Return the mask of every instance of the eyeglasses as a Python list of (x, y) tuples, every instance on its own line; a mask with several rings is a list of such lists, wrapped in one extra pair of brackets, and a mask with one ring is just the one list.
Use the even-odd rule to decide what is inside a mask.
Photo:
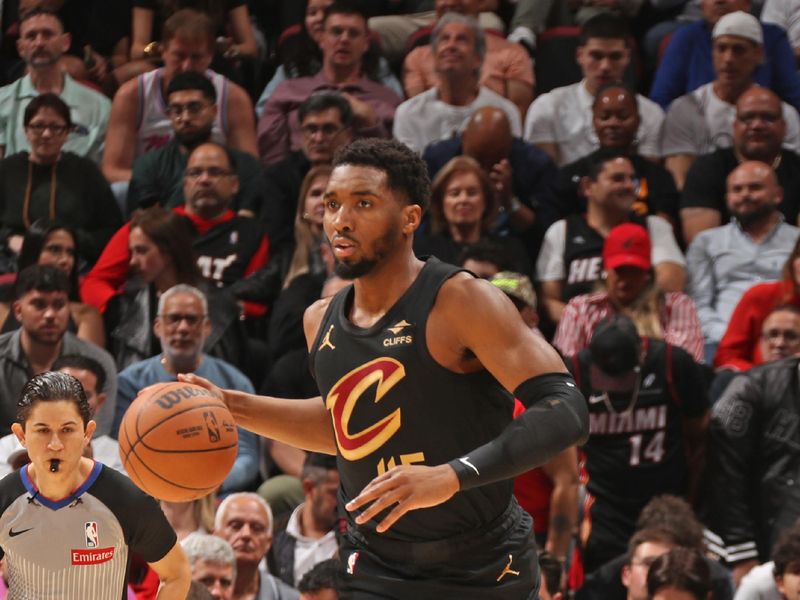
[(70, 127), (62, 124), (46, 123), (30, 123), (25, 127), (38, 135), (44, 134), (45, 129), (56, 135), (60, 135), (68, 131)]
[(774, 341), (781, 337), (786, 341), (792, 343), (797, 342), (800, 338), (800, 333), (794, 330), (772, 329), (762, 332), (762, 338), (768, 341)]
[(168, 313), (159, 315), (169, 326), (177, 326), (181, 321), (185, 321), (191, 327), (196, 327), (206, 319), (206, 315), (198, 315), (174, 313)]
[(219, 167), (210, 167), (206, 168), (196, 167), (186, 169), (185, 174), (186, 177), (192, 179), (198, 179), (205, 173), (209, 178), (216, 179), (227, 176), (233, 175), (233, 172)]
[(175, 103), (168, 105), (165, 111), (168, 116), (172, 117), (176, 117), (186, 112), (191, 116), (194, 116), (198, 114), (207, 107), (210, 105), (202, 102), (195, 101), (184, 104), (179, 104)]
[(311, 137), (318, 133), (322, 133), (326, 137), (331, 137), (340, 133), (345, 128), (331, 123), (322, 125), (311, 124), (303, 125), (301, 128), (302, 133), (307, 137)]

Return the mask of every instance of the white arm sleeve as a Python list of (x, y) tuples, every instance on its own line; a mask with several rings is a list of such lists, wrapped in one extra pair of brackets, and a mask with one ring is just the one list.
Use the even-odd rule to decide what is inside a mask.
[(548, 229), (544, 237), (537, 261), (536, 270), (536, 275), (537, 281), (560, 281), (566, 278), (564, 262), (564, 254), (566, 243), (566, 221), (562, 219), (552, 224)]
[(647, 217), (647, 227), (651, 239), (652, 247), (651, 255), (653, 266), (664, 262), (671, 262), (686, 267), (685, 259), (677, 243), (670, 223), (663, 218), (655, 215), (651, 215)]

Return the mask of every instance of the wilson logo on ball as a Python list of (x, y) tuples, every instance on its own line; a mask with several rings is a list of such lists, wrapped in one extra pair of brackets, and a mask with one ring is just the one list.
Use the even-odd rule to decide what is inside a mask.
[(205, 396), (209, 394), (203, 388), (194, 388), (186, 386), (169, 392), (155, 400), (155, 403), (163, 409), (168, 410), (177, 404), (181, 402), (181, 400), (199, 396)]

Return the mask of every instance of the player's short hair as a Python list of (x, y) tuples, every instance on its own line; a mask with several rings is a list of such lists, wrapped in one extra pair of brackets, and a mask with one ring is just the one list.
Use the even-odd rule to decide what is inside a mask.
[(158, 317), (162, 315), (168, 299), (173, 296), (180, 293), (189, 294), (197, 298), (201, 303), (203, 315), (208, 318), (208, 304), (206, 296), (201, 290), (196, 287), (186, 284), (177, 284), (165, 291), (159, 298), (157, 310)]
[(200, 91), (206, 99), (215, 104), (217, 100), (217, 95), (216, 90), (212, 82), (203, 74), (191, 71), (185, 71), (175, 75), (171, 80), (166, 91), (167, 99), (172, 94), (181, 91)]
[(22, 388), (17, 405), (17, 421), (24, 427), (27, 420), (36, 403), (40, 402), (69, 400), (75, 403), (85, 428), (91, 418), (91, 410), (84, 390), (80, 382), (69, 374), (53, 371), (49, 371), (35, 376), (28, 381)]
[(641, 511), (636, 524), (636, 529), (661, 529), (669, 532), (677, 545), (694, 548), (702, 550), (704, 546), (703, 527), (697, 518), (690, 504), (684, 499), (674, 495), (664, 494), (655, 497), (649, 501)]
[(334, 558), (319, 562), (310, 570), (303, 575), (297, 587), (298, 591), (302, 594), (310, 594), (328, 589), (333, 590), (337, 595), (340, 590), (343, 577), (341, 564), (338, 559)]
[(547, 591), (551, 595), (558, 593), (561, 589), (561, 583), (563, 572), (563, 565), (553, 554), (547, 551), (542, 551), (539, 555), (538, 560), (539, 566), (543, 577), (543, 581)]
[(779, 538), (772, 552), (772, 557), (774, 565), (773, 572), (775, 577), (783, 576), (786, 572), (796, 574), (800, 573), (800, 520), (793, 526), (784, 532)]
[(515, 264), (513, 258), (505, 247), (490, 239), (486, 238), (480, 240), (474, 244), (467, 245), (459, 256), (459, 265), (463, 266), (467, 260), (472, 260), (490, 263), (498, 268), (498, 271), (506, 271), (515, 270)]
[(63, 292), (68, 295), (70, 291), (70, 283), (67, 275), (54, 265), (43, 265), (35, 264), (23, 269), (18, 275), (14, 287), (14, 297), (19, 300), (26, 294), (32, 291), (36, 291), (45, 293), (56, 292)]
[(268, 535), (272, 535), (273, 529), (273, 514), (271, 509), (266, 500), (256, 493), (252, 492), (237, 492), (229, 495), (224, 498), (218, 507), (215, 516), (215, 520), (214, 524), (215, 530), (220, 530), (224, 525), (224, 517), (228, 507), (233, 500), (243, 498), (249, 499), (258, 503), (266, 512), (268, 521), (267, 526)]
[(62, 33), (65, 31), (63, 21), (57, 12), (45, 6), (38, 5), (40, 6), (34, 6), (20, 14), (18, 25), (20, 28), (23, 23), (32, 18), (39, 16), (48, 16), (54, 18), (58, 23)]
[(628, 47), (630, 44), (630, 29), (625, 19), (619, 16), (606, 12), (602, 12), (586, 21), (582, 26), (579, 39), (579, 45), (584, 47), (591, 38), (614, 39), (622, 39)]
[(58, 114), (64, 121), (66, 126), (71, 129), (73, 126), (69, 107), (57, 94), (50, 92), (46, 92), (32, 99), (26, 107), (23, 114), (23, 124), (26, 128), (42, 108), (49, 108)]
[(331, 15), (341, 14), (346, 15), (356, 15), (362, 17), (366, 28), (367, 28), (368, 14), (363, 3), (355, 0), (336, 0), (323, 10), (323, 25)]
[(333, 108), (338, 110), (341, 122), (344, 127), (351, 127), (353, 119), (353, 113), (351, 105), (338, 91), (326, 90), (313, 93), (298, 107), (298, 118), (301, 125), (306, 117), (311, 114), (321, 112)]
[(199, 40), (205, 40), (211, 53), (215, 46), (216, 26), (210, 16), (203, 12), (188, 8), (175, 11), (165, 22), (162, 29), (162, 45), (166, 46), (172, 39), (177, 38), (194, 41)]
[(96, 392), (101, 392), (105, 385), (107, 376), (105, 370), (99, 362), (90, 357), (76, 354), (69, 354), (58, 357), (51, 366), (51, 371), (59, 371), (65, 368), (70, 368), (88, 371), (94, 375), (96, 379)]
[(435, 54), (442, 30), (448, 25), (453, 23), (465, 25), (472, 31), (475, 43), (475, 49), (482, 62), (486, 53), (486, 42), (485, 35), (477, 20), (473, 17), (452, 12), (447, 12), (437, 22), (431, 34), (431, 46)]
[(648, 571), (647, 578), (647, 585), (648, 597), (652, 598), (660, 588), (671, 587), (690, 593), (698, 600), (706, 600), (711, 590), (710, 568), (703, 556), (697, 549), (676, 547), (655, 559)]
[(672, 546), (678, 545), (673, 535), (667, 530), (659, 528), (646, 528), (636, 531), (631, 537), (628, 542), (627, 564), (630, 564), (634, 557), (637, 548), (644, 543), (659, 543)]
[(180, 542), (194, 573), (195, 563), (200, 560), (217, 564), (233, 567), (233, 579), (235, 579), (236, 571), (236, 559), (234, 551), (231, 545), (225, 540), (218, 536), (197, 532), (193, 532)]
[(590, 157), (586, 175), (591, 181), (597, 181), (600, 174), (604, 169), (607, 163), (620, 158), (624, 158), (630, 162), (630, 158), (627, 152), (624, 148), (614, 147), (605, 147), (599, 149)]
[(327, 482), (328, 474), (332, 471), (338, 471), (338, 468), (335, 456), (322, 453), (310, 452), (307, 455), (302, 468), (302, 479), (308, 479), (316, 486)]
[(431, 186), (426, 166), (420, 157), (404, 144), (394, 139), (364, 138), (355, 141), (337, 151), (333, 160), (334, 168), (345, 165), (368, 167), (382, 171), (386, 174), (388, 187), (394, 192), (400, 193), (408, 204), (416, 204), (426, 211), (430, 200)]

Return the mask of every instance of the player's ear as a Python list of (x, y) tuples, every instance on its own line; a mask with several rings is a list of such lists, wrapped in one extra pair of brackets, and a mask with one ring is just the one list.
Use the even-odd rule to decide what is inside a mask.
[(623, 565), (621, 572), (621, 580), (623, 584), (626, 588), (629, 586), (630, 580), (631, 569), (630, 565)]
[(86, 426), (85, 433), (85, 439), (84, 441), (87, 446), (91, 441), (97, 425), (94, 420), (89, 420)]
[(403, 233), (407, 235), (412, 235), (420, 225), (422, 217), (422, 208), (417, 204), (409, 204), (403, 208), (402, 229)]
[(157, 317), (156, 317), (153, 323), (153, 331), (156, 337), (160, 339), (161, 337), (162, 320), (160, 316), (159, 316)]
[(25, 447), (25, 432), (23, 427), (19, 422), (14, 422), (11, 426), (11, 430), (16, 436), (20, 443)]

